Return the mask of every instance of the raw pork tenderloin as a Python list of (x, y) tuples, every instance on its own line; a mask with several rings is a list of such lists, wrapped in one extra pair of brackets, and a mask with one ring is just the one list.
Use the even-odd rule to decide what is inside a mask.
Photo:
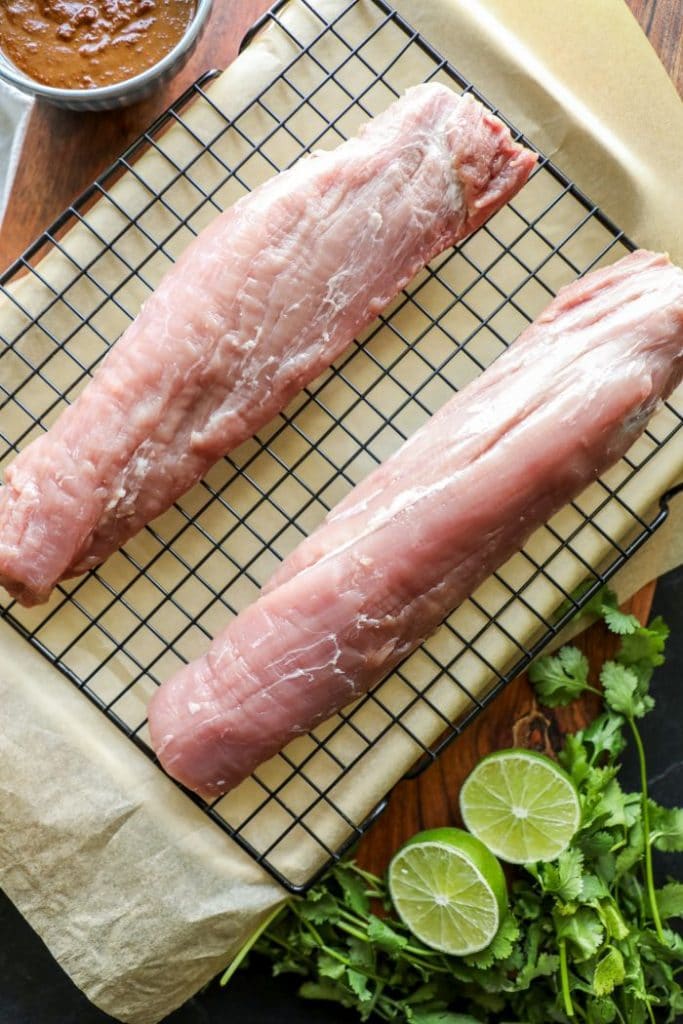
[(564, 288), (546, 310), (488, 370), (454, 397), (387, 461), (351, 492), (321, 526), (284, 563), (266, 592), (219, 633), (204, 656), (182, 668), (154, 694), (148, 711), (152, 743), (165, 770), (192, 789), (210, 796), (228, 791), (293, 738), (358, 697), (383, 678), (546, 521), (628, 451), (660, 401), (670, 393), (683, 375), (683, 272), (662, 256), (639, 251)]
[(188, 248), (114, 347), (81, 394), (47, 433), (30, 444), (7, 468), (0, 496), (0, 583), (24, 605), (46, 601), (56, 582), (95, 567), (197, 482), (216, 460), (253, 435), (340, 354), (432, 257), (470, 234), (521, 188), (534, 166), (536, 156), (513, 141), (507, 128), (478, 102), (435, 83), (414, 87), (335, 151), (312, 154), (258, 188), (216, 219)]

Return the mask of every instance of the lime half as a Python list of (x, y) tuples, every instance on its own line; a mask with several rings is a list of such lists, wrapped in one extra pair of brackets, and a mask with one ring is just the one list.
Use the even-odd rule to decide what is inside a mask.
[(506, 882), (501, 865), (478, 839), (456, 828), (440, 828), (419, 833), (406, 843), (393, 857), (388, 870), (389, 891), (396, 911), (410, 931), (426, 945), (442, 952), (455, 955), (466, 955), (486, 948), (495, 936), (507, 904)]
[(551, 760), (543, 755), (520, 749), (511, 749), (494, 753), (483, 759), (466, 779), (460, 794), (460, 809), (467, 828), (501, 859), (517, 864), (554, 860), (566, 849), (580, 824), (581, 812), (577, 790), (569, 776)]

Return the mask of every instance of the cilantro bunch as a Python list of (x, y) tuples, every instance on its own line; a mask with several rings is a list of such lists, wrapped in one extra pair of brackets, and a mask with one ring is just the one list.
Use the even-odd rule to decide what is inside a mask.
[[(270, 960), (274, 974), (290, 972), (301, 976), (301, 997), (329, 1000), (356, 1010), (361, 1020), (378, 1019), (426, 1024), (474, 1024), (501, 1020), (535, 1024), (585, 1022), (589, 1024), (652, 1024), (657, 1020), (672, 1022), (683, 1012), (683, 939), (669, 924), (683, 914), (683, 884), (672, 880), (658, 890), (653, 880), (652, 849), (683, 852), (683, 808), (664, 808), (648, 798), (645, 753), (637, 722), (655, 705), (648, 690), (654, 669), (663, 662), (668, 629), (660, 618), (643, 628), (635, 618), (619, 611), (614, 595), (605, 590), (589, 605), (621, 639), (616, 656), (601, 667), (598, 686), (589, 679), (588, 660), (573, 646), (535, 662), (529, 674), (540, 702), (550, 707), (568, 704), (587, 690), (601, 694), (604, 710), (587, 728), (567, 736), (558, 760), (577, 785), (582, 809), (582, 823), (569, 847), (556, 861), (519, 868), (511, 885), (509, 910), (492, 944), (479, 954), (458, 958), (435, 952), (412, 936), (393, 911), (385, 882), (349, 860), (339, 864), (302, 899), (290, 900), (248, 945)], [(629, 738), (634, 742), (640, 770), (641, 791), (624, 793), (619, 781), (620, 758)], [(224, 977), (225, 982), (248, 952), (246, 948)]]

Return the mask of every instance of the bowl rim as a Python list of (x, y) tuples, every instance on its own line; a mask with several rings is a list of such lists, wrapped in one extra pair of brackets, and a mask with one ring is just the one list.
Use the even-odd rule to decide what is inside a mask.
[(31, 93), (36, 96), (54, 100), (65, 99), (76, 102), (81, 101), (85, 103), (116, 98), (145, 85), (172, 66), (179, 57), (193, 44), (204, 25), (212, 7), (214, 0), (196, 0), (196, 10), (182, 37), (178, 41), (159, 61), (134, 76), (112, 84), (88, 89), (80, 88), (65, 88), (46, 85), (33, 79), (9, 62), (0, 64), (0, 78), (22, 91)]

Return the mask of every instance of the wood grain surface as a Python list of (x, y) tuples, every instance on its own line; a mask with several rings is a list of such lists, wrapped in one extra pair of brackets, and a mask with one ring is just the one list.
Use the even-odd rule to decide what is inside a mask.
[[(180, 93), (208, 68), (224, 68), (236, 55), (245, 30), (269, 7), (269, 0), (216, 0), (209, 23), (194, 56), (173, 83), (143, 103), (109, 114), (74, 114), (37, 103), (33, 109), (22, 156), (0, 235), (0, 268), (10, 264), (51, 221)], [(457, 800), (460, 784), (481, 756), (494, 749), (518, 744), (549, 752), (556, 748), (564, 732), (580, 727), (596, 712), (592, 701), (550, 714), (537, 707), (525, 676), (512, 683), (483, 714), (417, 779), (404, 781), (394, 790), (388, 810), (360, 843), (358, 855), (365, 867), (382, 872), (390, 855), (402, 841), (421, 828), (458, 822)], [(679, 0), (627, 0), (630, 8), (646, 32), (678, 88), (683, 94), (683, 2)], [(613, 639), (599, 626), (592, 627), (577, 641), (595, 666), (613, 653)], [(648, 585), (625, 606), (644, 621), (649, 613), (655, 584)]]
[(641, 26), (676, 86), (679, 94), (683, 96), (683, 2), (679, 0), (628, 0), (628, 5)]

